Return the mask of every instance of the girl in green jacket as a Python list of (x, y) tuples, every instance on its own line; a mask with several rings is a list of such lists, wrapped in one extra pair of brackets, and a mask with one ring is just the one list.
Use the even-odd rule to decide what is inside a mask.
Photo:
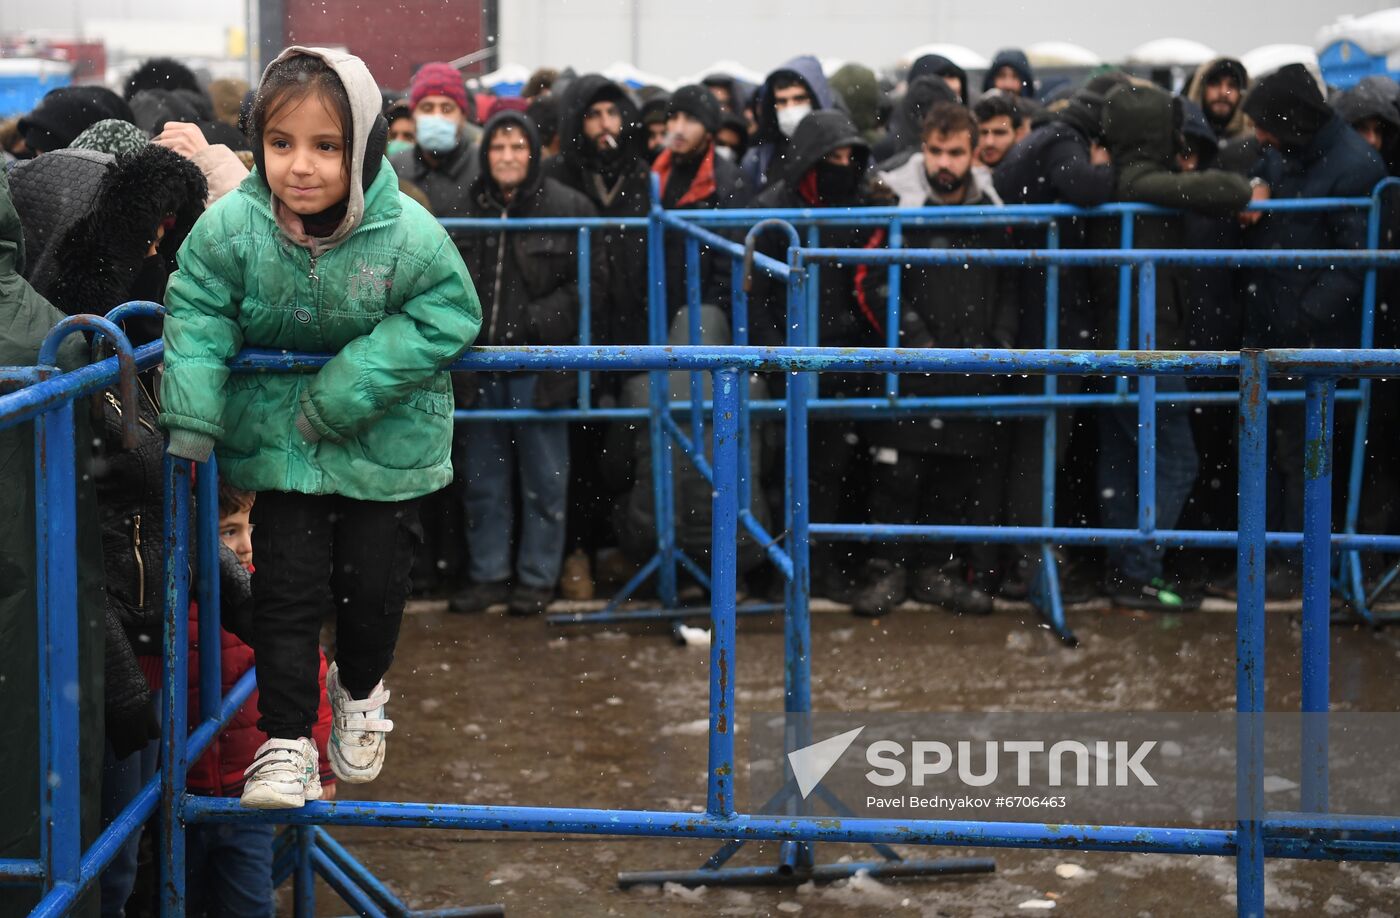
[[(323, 49), (291, 47), (268, 65), (251, 116), (256, 171), (206, 212), (185, 242), (167, 289), (162, 423), (170, 432), (169, 453), (203, 462), (217, 443), (221, 474), (235, 487), (259, 493), (252, 517), (255, 556), (253, 642), (258, 676), (260, 727), (269, 737), (251, 764), (241, 802), (255, 808), (292, 808), (320, 797), (316, 748), (310, 739), (318, 705), (317, 661), (320, 623), (333, 610), (337, 618), (337, 658), (326, 679), (334, 715), (329, 757), (339, 780), (357, 784), (376, 778), (384, 759), (388, 692), (382, 685), (397, 639), (419, 527), (416, 500), (449, 483), (453, 404), (446, 366), (472, 344), (481, 322), (480, 302), (455, 245), (428, 212), (398, 192), (398, 181), (383, 156), (386, 132), (376, 83), (358, 57)], [(230, 374), (227, 362), (244, 347), (334, 355), (315, 373)]]

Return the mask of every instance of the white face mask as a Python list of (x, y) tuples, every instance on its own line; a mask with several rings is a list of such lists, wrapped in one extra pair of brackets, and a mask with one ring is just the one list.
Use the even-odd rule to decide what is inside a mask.
[(724, 160), (733, 161), (735, 156), (735, 152), (733, 148), (721, 145), (715, 145), (715, 154)]
[(787, 137), (792, 137), (800, 123), (812, 110), (811, 105), (793, 105), (776, 112), (779, 130)]

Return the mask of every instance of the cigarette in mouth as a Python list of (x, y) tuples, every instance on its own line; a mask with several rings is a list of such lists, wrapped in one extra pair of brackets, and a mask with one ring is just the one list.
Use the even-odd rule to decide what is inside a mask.
[(611, 135), (604, 134), (603, 140), (606, 146), (610, 149), (616, 149), (618, 146), (616, 139)]

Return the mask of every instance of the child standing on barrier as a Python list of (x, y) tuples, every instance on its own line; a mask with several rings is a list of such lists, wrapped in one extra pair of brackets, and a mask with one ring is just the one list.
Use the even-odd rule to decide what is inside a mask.
[[(170, 454), (203, 462), (218, 441), (221, 469), (230, 485), (260, 493), (252, 514), (255, 573), (252, 636), (258, 667), (260, 728), (269, 735), (249, 768), (241, 802), (253, 808), (294, 808), (321, 796), (312, 731), (316, 719), (318, 635), (323, 616), (336, 612), (338, 655), (326, 678), (334, 719), (329, 754), (336, 777), (352, 784), (374, 780), (384, 761), (389, 694), (382, 682), (396, 645), (419, 529), (416, 500), (451, 481), (452, 399), (446, 366), (473, 343), (482, 317), (474, 287), (456, 248), (425, 210), (402, 195), (383, 155), (386, 133), (376, 83), (360, 59), (338, 51), (291, 47), (265, 70), (250, 116), (257, 169), (206, 213), (183, 246), (167, 294), (162, 424), (170, 431)], [(334, 355), (315, 373), (231, 374), (226, 363), (243, 347)]]

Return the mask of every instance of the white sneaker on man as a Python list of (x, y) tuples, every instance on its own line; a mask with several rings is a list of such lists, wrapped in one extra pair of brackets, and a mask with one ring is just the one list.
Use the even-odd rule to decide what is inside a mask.
[(355, 700), (341, 684), (337, 664), (332, 664), (328, 671), (326, 684), (333, 715), (332, 731), (328, 748), (332, 768), (339, 779), (347, 783), (366, 783), (374, 780), (381, 770), (386, 750), (386, 734), (393, 729), (393, 722), (385, 718), (385, 705), (391, 696), (381, 680), (367, 699)]
[(246, 780), (241, 799), (241, 806), (259, 809), (285, 809), (302, 807), (306, 802), (321, 799), (322, 793), (319, 772), (319, 758), (315, 744), (310, 739), (304, 737), (294, 740), (271, 738), (259, 748), (252, 763), (244, 772)]

